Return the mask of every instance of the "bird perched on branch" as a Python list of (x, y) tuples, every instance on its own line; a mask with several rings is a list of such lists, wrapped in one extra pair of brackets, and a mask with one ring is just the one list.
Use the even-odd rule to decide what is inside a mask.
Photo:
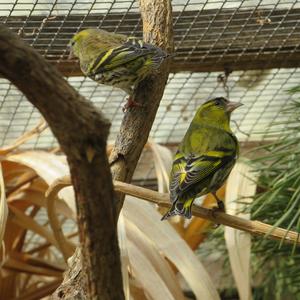
[(190, 219), (192, 215), (191, 210), (193, 202), (196, 197), (209, 193), (212, 193), (216, 199), (219, 209), (224, 211), (224, 203), (217, 197), (216, 192), (223, 184), (229, 175), (234, 165), (238, 155), (239, 148), (237, 139), (232, 132), (230, 128), (230, 118), (232, 111), (243, 104), (236, 102), (231, 102), (224, 98), (220, 97), (207, 101), (199, 107), (184, 137), (174, 158), (170, 178), (170, 199), (172, 203), (172, 208), (161, 218), (164, 220), (175, 215), (180, 215)]
[(138, 83), (148, 75), (154, 72), (159, 67), (161, 63), (168, 55), (158, 47), (144, 42), (134, 37), (128, 37), (124, 35), (112, 33), (99, 29), (86, 29), (74, 35), (69, 44), (70, 48), (70, 57), (74, 56), (79, 58), (81, 70), (85, 75), (102, 84), (114, 86), (124, 90), (129, 96), (128, 101), (124, 108), (127, 109), (133, 106), (142, 106), (133, 99), (134, 91)]

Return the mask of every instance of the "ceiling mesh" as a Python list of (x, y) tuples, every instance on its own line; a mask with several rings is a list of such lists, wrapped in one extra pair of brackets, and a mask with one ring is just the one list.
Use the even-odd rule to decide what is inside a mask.
[[(231, 100), (244, 102), (244, 106), (234, 112), (232, 126), (241, 141), (260, 141), (267, 138), (270, 124), (286, 120), (281, 110), (294, 98), (286, 91), (299, 83), (300, 49), (300, 1), (270, 1), (217, 1), (177, 0), (172, 2), (175, 46), (176, 54), (167, 86), (151, 134), (155, 141), (164, 144), (176, 144), (181, 140), (197, 107), (204, 101), (215, 96), (227, 96), (223, 86), (217, 79), (224, 69), (232, 71), (228, 79), (228, 92)], [(119, 129), (123, 114), (121, 107), (125, 101), (126, 95), (118, 89), (100, 85), (80, 75), (77, 63), (68, 61), (67, 44), (72, 35), (83, 28), (100, 27), (110, 31), (142, 37), (141, 21), (137, 1), (43, 0), (5, 0), (0, 2), (0, 20), (36, 49), (49, 61), (56, 65), (68, 77), (68, 81), (84, 96), (95, 103), (112, 123), (109, 141), (113, 142)], [(40, 115), (17, 89), (4, 79), (0, 79), (0, 140), (2, 145), (8, 144), (39, 122)], [(50, 131), (46, 131), (38, 138), (29, 142), (25, 147), (50, 148), (57, 145)]]

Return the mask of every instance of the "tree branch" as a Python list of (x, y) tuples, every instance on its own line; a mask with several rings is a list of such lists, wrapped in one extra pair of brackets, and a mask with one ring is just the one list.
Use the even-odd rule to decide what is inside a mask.
[[(0, 26), (0, 54), (1, 58), (0, 73), (18, 87), (32, 104), (37, 107), (46, 120), (57, 139), (68, 160), (73, 185), (75, 190), (80, 236), (84, 259), (83, 269), (87, 276), (87, 299), (124, 299), (123, 291), (120, 259), (115, 222), (116, 217), (113, 205), (114, 196), (111, 175), (106, 154), (106, 140), (109, 132), (110, 124), (92, 104), (77, 93), (67, 82), (55, 68), (48, 63), (34, 50), (3, 26)], [(75, 298), (61, 291), (57, 294), (57, 298)], [(73, 287), (73, 291), (77, 291), (78, 285)]]
[[(170, 62), (168, 59), (161, 67), (157, 74), (147, 77), (144, 81), (140, 83), (136, 92), (135, 99), (139, 102), (143, 104), (142, 108), (135, 108), (125, 114), (121, 126), (120, 130), (110, 156), (111, 169), (114, 179), (126, 182), (130, 182), (137, 164), (139, 158), (146, 143), (162, 97), (169, 73)], [(172, 15), (172, 8), (170, 0), (140, 0), (140, 8), (143, 24), (144, 41), (157, 45), (170, 54), (173, 50), (173, 38)], [(124, 197), (119, 194), (117, 206), (117, 214), (119, 214), (123, 204)]]
[[(192, 214), (197, 217), (207, 219), (218, 224), (222, 224), (233, 228), (248, 232), (254, 235), (263, 236), (275, 240), (283, 240), (289, 243), (296, 243), (300, 245), (299, 232), (290, 231), (264, 223), (257, 221), (253, 221), (244, 219), (224, 213), (215, 211), (212, 215), (212, 210), (194, 205), (192, 210)], [(162, 207), (170, 208), (171, 206), (169, 194), (160, 193), (147, 189), (129, 184), (118, 181), (114, 181), (114, 186), (115, 190), (124, 194), (130, 195), (156, 204)]]
[[(113, 179), (130, 182), (142, 151), (146, 143), (162, 97), (169, 72), (170, 61), (166, 61), (155, 75), (147, 77), (144, 81), (139, 84), (136, 92), (135, 99), (139, 102), (143, 104), (142, 108), (135, 108), (125, 113), (113, 150), (112, 148), (110, 159), (109, 157)], [(172, 7), (170, 0), (140, 0), (140, 9), (143, 21), (144, 39), (147, 42), (158, 45), (169, 53), (173, 51)], [(81, 250), (78, 248), (72, 258), (70, 268), (65, 275), (64, 284), (60, 289), (68, 291), (75, 283), (78, 287), (79, 299), (84, 299), (83, 295), (85, 294), (84, 285), (79, 283), (87, 281), (81, 269), (82, 263), (80, 257)], [(118, 217), (123, 204), (124, 199), (124, 195), (116, 195), (115, 210), (115, 223), (117, 223)]]
[[(170, 61), (166, 61), (160, 68), (156, 75), (150, 76), (140, 83), (136, 92), (135, 99), (139, 102), (143, 104), (142, 108), (135, 108), (127, 112), (124, 116), (114, 147), (111, 152), (109, 160), (110, 162), (113, 179), (130, 182), (142, 151), (146, 143), (162, 97), (169, 72)], [(171, 54), (173, 50), (172, 4), (170, 0), (140, 0), (140, 9), (143, 21), (144, 41), (157, 45)], [(85, 282), (86, 278), (81, 270), (80, 249), (77, 249), (72, 259), (72, 263), (68, 272), (65, 276), (63, 290), (69, 290), (74, 283), (78, 286), (84, 287), (84, 284), (80, 285), (80, 282)], [(124, 195), (116, 195), (116, 200), (115, 205), (116, 209), (115, 214), (115, 221), (117, 224), (118, 216), (123, 205)], [(82, 287), (80, 291), (81, 300), (85, 292)]]
[[(137, 108), (127, 112), (124, 117), (114, 147), (111, 152), (110, 159), (111, 171), (114, 179), (130, 182), (140, 156), (148, 138), (160, 101), (162, 97), (169, 72), (169, 66), (170, 62), (166, 61), (161, 67), (156, 75), (150, 76), (140, 83), (134, 98), (144, 105), (142, 108)], [(140, 0), (140, 8), (143, 20), (144, 38), (145, 41), (159, 46), (170, 54), (173, 50), (172, 6), (170, 0)], [(76, 285), (76, 297), (79, 299), (86, 299), (85, 283), (87, 279), (81, 270), (83, 265), (80, 258), (81, 252), (78, 248), (72, 258), (70, 268), (65, 274), (64, 281), (61, 287), (57, 291), (55, 295), (58, 297), (60, 293), (68, 293)], [(123, 204), (124, 196), (117, 196), (114, 203), (114, 214), (115, 228), (117, 223), (118, 217)], [(111, 282), (109, 286), (113, 286)]]

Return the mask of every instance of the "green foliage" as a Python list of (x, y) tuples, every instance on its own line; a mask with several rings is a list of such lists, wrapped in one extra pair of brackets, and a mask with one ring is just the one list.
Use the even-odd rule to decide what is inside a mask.
[[(261, 192), (257, 194), (251, 206), (251, 213), (252, 219), (257, 219), (273, 225), (300, 232), (300, 137), (299, 132), (300, 110), (300, 101), (295, 101), (290, 105), (281, 113), (288, 114), (289, 122), (285, 122), (285, 132), (279, 133), (277, 141), (273, 143), (259, 148), (265, 152), (262, 156), (252, 161), (260, 174), (258, 182), (258, 186)], [(252, 261), (255, 276), (262, 277), (261, 296), (256, 299), (300, 299), (300, 252), (298, 246), (275, 242), (267, 239), (253, 238), (252, 251), (256, 258)], [(289, 92), (300, 92), (300, 88), (298, 87)]]
[(284, 133), (278, 136), (278, 140), (274, 143), (259, 148), (266, 153), (253, 161), (260, 174), (258, 185), (263, 191), (256, 197), (251, 209), (252, 218), (257, 219), (264, 220), (269, 223), (289, 229), (300, 231), (300, 149), (299, 120), (300, 122), (300, 102), (295, 102), (282, 113), (290, 114), (289, 123), (286, 123), (286, 129)]

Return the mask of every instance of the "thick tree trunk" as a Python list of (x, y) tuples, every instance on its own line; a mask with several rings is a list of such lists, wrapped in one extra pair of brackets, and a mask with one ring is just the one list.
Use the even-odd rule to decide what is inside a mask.
[[(86, 274), (87, 294), (87, 299), (95, 299), (108, 300), (113, 299), (120, 300), (124, 298), (123, 291), (120, 260), (116, 229), (116, 216), (113, 201), (114, 196), (111, 175), (106, 154), (106, 140), (108, 135), (110, 124), (94, 106), (77, 93), (62, 77), (56, 69), (50, 65), (38, 54), (3, 26), (0, 26), (0, 54), (1, 58), (0, 73), (18, 87), (32, 104), (37, 107), (48, 123), (66, 155), (69, 163), (72, 181), (75, 190), (78, 213), (78, 222), (84, 262), (84, 273)], [(66, 293), (60, 291), (60, 298), (69, 298)]]

